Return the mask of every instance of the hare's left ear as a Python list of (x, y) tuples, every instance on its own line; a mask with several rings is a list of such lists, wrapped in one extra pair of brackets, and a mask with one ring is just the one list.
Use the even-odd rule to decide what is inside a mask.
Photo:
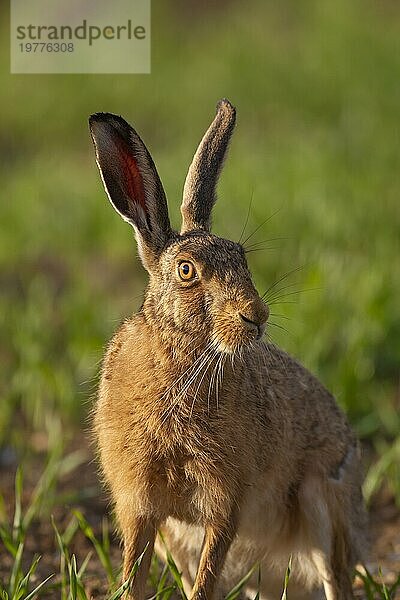
[(199, 229), (209, 231), (211, 227), (211, 212), (216, 199), (216, 187), (218, 179), (226, 154), (229, 142), (235, 125), (236, 115), (235, 109), (228, 100), (224, 99), (218, 103), (215, 117), (200, 143), (189, 168), (184, 187), (181, 209), (182, 217), (182, 224), (181, 233)]
[(90, 129), (95, 146), (97, 162), (107, 194), (113, 206), (123, 219), (134, 227), (142, 261), (146, 269), (150, 271), (156, 268), (158, 258), (171, 234), (166, 197), (154, 163), (146, 147), (134, 129), (121, 117), (108, 113), (96, 113), (89, 118)]

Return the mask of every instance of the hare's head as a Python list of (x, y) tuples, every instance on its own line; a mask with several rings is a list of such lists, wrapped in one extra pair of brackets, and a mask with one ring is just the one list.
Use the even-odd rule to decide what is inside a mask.
[(150, 282), (146, 295), (145, 305), (148, 316), (164, 334), (212, 342), (220, 351), (230, 353), (261, 338), (268, 318), (268, 309), (259, 296), (252, 282), (244, 251), (240, 244), (220, 238), (210, 233), (212, 208), (216, 199), (216, 185), (235, 122), (235, 110), (227, 100), (222, 100), (218, 105), (215, 118), (201, 141), (188, 172), (184, 188), (181, 210), (183, 219), (180, 235), (171, 229), (165, 193), (151, 156), (135, 130), (123, 118), (107, 113), (98, 113), (90, 117), (90, 127), (96, 150), (97, 161), (107, 194), (117, 212), (134, 227), (141, 259), (150, 276)]

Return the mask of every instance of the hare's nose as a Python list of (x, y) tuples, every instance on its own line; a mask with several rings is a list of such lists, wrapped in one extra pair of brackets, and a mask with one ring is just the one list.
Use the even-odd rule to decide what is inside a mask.
[(261, 322), (260, 322), (253, 320), (245, 315), (241, 313), (239, 313), (239, 317), (241, 318), (242, 322), (246, 324), (247, 328), (251, 330), (254, 330), (255, 333), (257, 333), (257, 338), (260, 339), (264, 333), (266, 324), (265, 321)]

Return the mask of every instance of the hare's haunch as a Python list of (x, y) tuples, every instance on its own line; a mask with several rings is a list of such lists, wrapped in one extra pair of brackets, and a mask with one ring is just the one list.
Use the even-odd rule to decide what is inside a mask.
[[(278, 600), (285, 569), (292, 554), (292, 573), (289, 587), (291, 600), (315, 599), (344, 600), (352, 599), (352, 571), (365, 546), (365, 516), (360, 489), (361, 477), (358, 443), (343, 414), (321, 383), (287, 354), (262, 340), (269, 312), (253, 285), (242, 245), (211, 235), (211, 213), (216, 197), (216, 185), (235, 123), (235, 110), (226, 99), (218, 104), (216, 116), (200, 143), (185, 181), (180, 234), (171, 229), (164, 190), (149, 152), (135, 130), (119, 116), (100, 112), (89, 119), (102, 179), (113, 207), (134, 228), (142, 262), (150, 276), (141, 311), (125, 322), (111, 341), (104, 360), (94, 423), (102, 470), (112, 495), (124, 545), (124, 578), (128, 579), (135, 561), (148, 545), (140, 568), (130, 587), (129, 598), (143, 600), (153, 546), (163, 558), (164, 544), (156, 537), (159, 530), (178, 565), (188, 594), (199, 600), (219, 599), (258, 562), (261, 570), (260, 598)], [(247, 583), (246, 594), (256, 594), (258, 572)]]

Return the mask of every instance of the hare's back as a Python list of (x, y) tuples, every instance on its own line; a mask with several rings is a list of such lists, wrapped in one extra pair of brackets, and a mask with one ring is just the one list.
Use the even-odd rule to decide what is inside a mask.
[(303, 449), (313, 458), (320, 460), (325, 456), (328, 464), (335, 465), (350, 450), (356, 446), (356, 438), (343, 412), (332, 395), (319, 380), (295, 359), (274, 345), (270, 344), (265, 346), (265, 383), (266, 393), (273, 394), (275, 406), (281, 406), (291, 422), (291, 427), (294, 436), (301, 437)]

